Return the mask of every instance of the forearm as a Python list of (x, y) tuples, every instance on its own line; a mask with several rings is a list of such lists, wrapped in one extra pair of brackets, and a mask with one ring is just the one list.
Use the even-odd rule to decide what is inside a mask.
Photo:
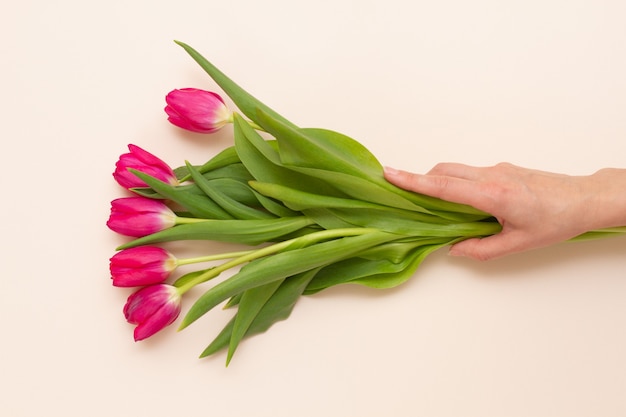
[(587, 177), (584, 187), (586, 187), (583, 194), (589, 197), (584, 203), (588, 207), (587, 211), (588, 229), (593, 230), (604, 228), (622, 226), (626, 226), (626, 169), (604, 168)]

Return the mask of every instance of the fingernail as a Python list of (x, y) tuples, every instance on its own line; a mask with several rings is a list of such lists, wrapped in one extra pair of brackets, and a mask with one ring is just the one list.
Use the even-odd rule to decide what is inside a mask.
[(448, 254), (449, 256), (460, 257), (458, 256), (463, 256), (461, 252), (453, 246), (449, 249)]
[(391, 167), (385, 166), (384, 169), (385, 174), (390, 175), (397, 175), (399, 172), (400, 171), (396, 169)]

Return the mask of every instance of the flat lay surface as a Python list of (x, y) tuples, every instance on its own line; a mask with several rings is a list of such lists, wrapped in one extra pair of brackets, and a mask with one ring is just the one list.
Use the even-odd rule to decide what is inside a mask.
[[(411, 280), (397, 288), (381, 291), (354, 285), (341, 285), (301, 299), (288, 320), (276, 324), (266, 333), (243, 341), (229, 367), (224, 367), (225, 353), (198, 360), (198, 356), (231, 316), (217, 308), (181, 332), (174, 325), (138, 344), (121, 311), (131, 290), (111, 286), (109, 259), (118, 245), (128, 241), (105, 227), (111, 200), (124, 194), (111, 175), (116, 161), (132, 142), (174, 166), (202, 163), (232, 143), (232, 125), (210, 136), (186, 132), (167, 123), (165, 96), (172, 89), (190, 87), (222, 92), (173, 40), (188, 42), (254, 95), (300, 126), (330, 128), (359, 140), (385, 165), (423, 173), (439, 162), (452, 161), (482, 166), (506, 161), (526, 167), (583, 176), (604, 167), (625, 167), (626, 135), (626, 5), (618, 1), (442, 2), (325, 0), (309, 4), (282, 0), (108, 2), (94, 5), (71, 0), (52, 3), (30, 0), (8, 5), (0, 20), (2, 147), (3, 288), (0, 292), (0, 416), (165, 416), (169, 415), (288, 416), (581, 416), (626, 414), (625, 386), (626, 310), (625, 238), (567, 243), (486, 262), (447, 256), (445, 248), (429, 255)], [(193, 248), (212, 252), (239, 246), (207, 242)], [(184, 241), (174, 247), (184, 253)]]

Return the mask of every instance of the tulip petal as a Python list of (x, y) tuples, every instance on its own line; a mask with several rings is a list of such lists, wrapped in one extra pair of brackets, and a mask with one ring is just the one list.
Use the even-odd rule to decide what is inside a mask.
[(123, 311), (126, 319), (130, 324), (137, 324), (134, 333), (134, 337), (136, 341), (144, 339), (154, 334), (176, 320), (181, 310), (181, 295), (176, 288), (170, 285), (162, 284), (158, 284), (145, 287), (132, 294), (129, 297)]

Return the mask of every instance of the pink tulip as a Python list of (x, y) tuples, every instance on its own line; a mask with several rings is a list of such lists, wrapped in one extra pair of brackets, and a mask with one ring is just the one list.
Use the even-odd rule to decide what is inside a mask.
[(110, 271), (114, 286), (121, 287), (125, 287), (142, 286), (161, 283), (165, 281), (173, 270), (177, 268), (176, 259), (170, 252), (162, 248), (153, 246), (141, 246), (139, 247), (125, 249), (115, 254), (110, 260)]
[(137, 325), (134, 331), (134, 338), (136, 342), (147, 338), (174, 322), (180, 313), (181, 309), (181, 295), (176, 287), (164, 284), (158, 284), (145, 287), (130, 295), (123, 309), (126, 320), (130, 323)]
[(162, 181), (174, 185), (179, 183), (172, 169), (163, 161), (150, 153), (135, 145), (129, 143), (128, 147), (131, 152), (122, 154), (116, 164), (116, 168), (113, 174), (116, 181), (124, 188), (146, 187), (148, 185), (127, 169), (131, 168), (149, 175)]
[(225, 104), (223, 99), (217, 94), (212, 92), (193, 88), (183, 88), (174, 90), (167, 94), (165, 112), (169, 115), (168, 120), (173, 124), (179, 127), (193, 132), (202, 133), (212, 133), (218, 130), (228, 123), (232, 121), (232, 114)]
[(110, 229), (116, 232), (127, 236), (140, 237), (148, 235), (174, 226), (176, 222), (176, 215), (166, 204), (159, 200), (154, 200), (142, 197), (128, 197), (115, 199), (111, 203), (111, 210), (107, 225)]

